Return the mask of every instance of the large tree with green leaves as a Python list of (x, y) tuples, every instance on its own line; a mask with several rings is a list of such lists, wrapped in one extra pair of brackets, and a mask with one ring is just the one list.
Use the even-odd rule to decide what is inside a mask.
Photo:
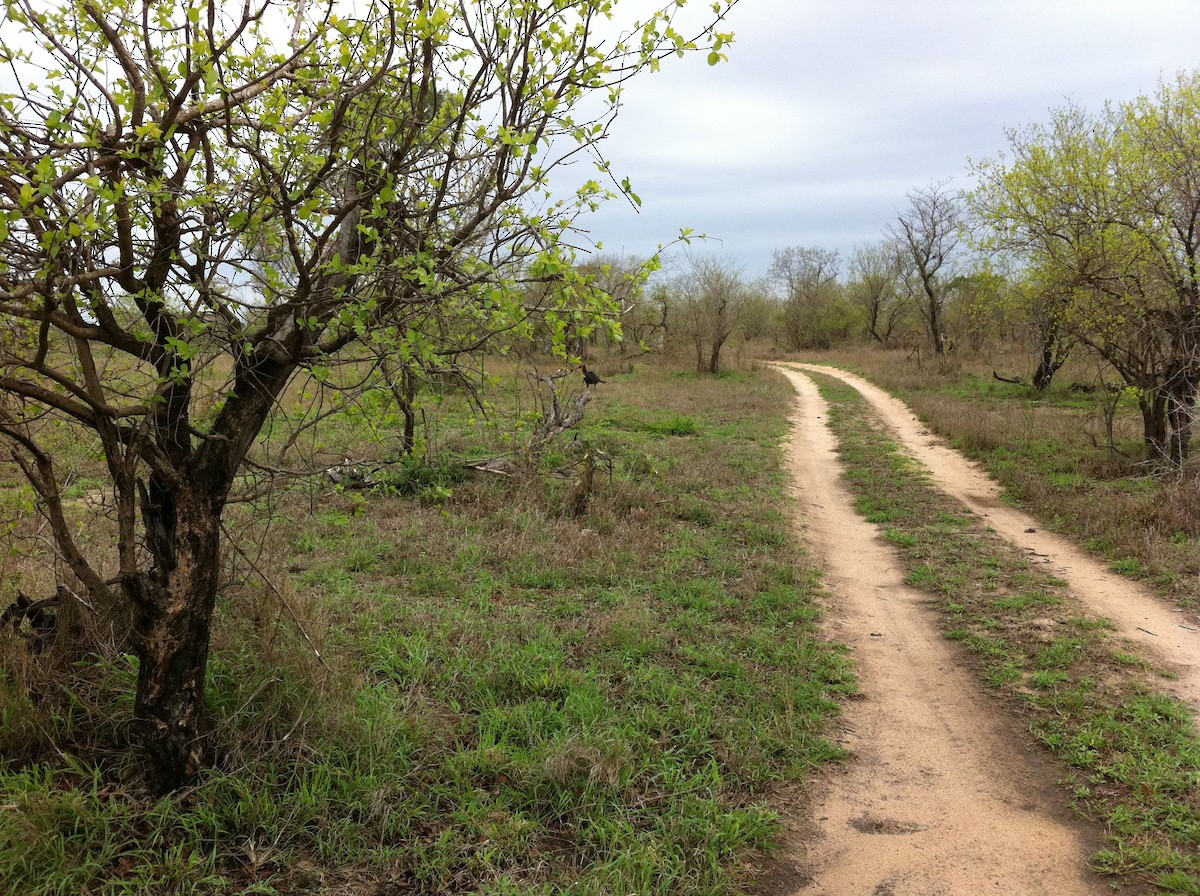
[(1091, 114), (1072, 106), (1057, 112), (1048, 124), (1031, 126), (1009, 133), (1010, 156), (977, 164), (979, 185), (971, 200), (976, 213), (989, 229), (987, 246), (1015, 256), (1046, 301), (1055, 331), (1065, 330), (1103, 358), (1138, 396), (1148, 456), (1178, 464), (1187, 456), (1200, 369), (1200, 74), (1189, 74), (1160, 85), (1156, 93)]
[[(7, 67), (0, 111), (0, 436), (33, 488), (72, 586), (63, 593), (92, 609), (123, 607), (132, 621), (128, 640), (139, 662), (134, 714), (149, 781), (158, 791), (177, 787), (205, 764), (205, 673), (221, 563), (221, 519), (266, 431), (281, 419), (280, 397), (299, 374), (321, 383), (338, 360), (369, 345), (409, 360), (477, 348), (492, 334), (540, 325), (562, 338), (604, 293), (571, 288), (576, 269), (565, 237), (578, 213), (621, 189), (597, 154), (630, 77), (701, 45), (715, 62), (729, 36), (712, 30), (735, 0), (720, 1), (693, 38), (680, 33), (680, 1), (635, 21), (615, 22), (617, 0), (406, 0), (348, 1), (86, 0), (7, 0), (0, 37), (0, 55)], [(64, 427), (98, 443), (108, 474), (117, 536), (110, 545), (79, 539), (64, 502), (59, 460), (47, 434)], [(556, 164), (591, 154), (602, 171), (563, 200), (550, 197), (546, 184)], [(531, 304), (528, 283), (552, 284)]]

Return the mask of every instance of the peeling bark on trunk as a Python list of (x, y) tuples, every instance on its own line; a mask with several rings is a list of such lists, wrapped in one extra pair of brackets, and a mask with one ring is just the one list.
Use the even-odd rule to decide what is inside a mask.
[(186, 482), (171, 490), (152, 476), (150, 487), (143, 492), (143, 513), (154, 561), (151, 570), (138, 576), (131, 588), (138, 611), (136, 652), (139, 659), (134, 711), (141, 747), (148, 763), (147, 778), (152, 789), (163, 794), (189, 782), (206, 763), (205, 724), (205, 685), (211, 622), (219, 583), (221, 502), (211, 499), (212, 490)]

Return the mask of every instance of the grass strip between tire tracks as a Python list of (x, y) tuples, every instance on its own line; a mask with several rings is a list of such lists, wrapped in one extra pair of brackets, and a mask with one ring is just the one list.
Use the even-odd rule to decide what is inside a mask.
[(945, 636), (966, 646), (983, 678), (1013, 712), (1026, 719), (1034, 736), (1071, 770), (1065, 778), (1079, 812), (1104, 824), (1107, 843), (1092, 859), (1098, 871), (1156, 885), (1167, 893), (1200, 895), (1200, 743), (1189, 708), (1155, 690), (1155, 671), (1118, 637), (1106, 620), (1087, 614), (1062, 581), (1030, 562), (963, 505), (936, 489), (922, 467), (894, 441), (857, 391), (831, 376), (813, 375), (830, 407), (830, 421), (859, 511), (894, 545), (907, 571), (907, 583), (928, 593), (940, 616)]

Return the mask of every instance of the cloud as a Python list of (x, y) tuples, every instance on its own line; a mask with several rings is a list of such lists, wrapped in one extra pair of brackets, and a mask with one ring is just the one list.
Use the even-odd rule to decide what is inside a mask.
[(728, 63), (709, 68), (701, 58), (666, 61), (663, 72), (630, 83), (621, 114), (603, 150), (620, 176), (628, 175), (645, 202), (641, 214), (614, 205), (586, 225), (611, 248), (646, 253), (687, 225), (720, 236), (726, 249), (743, 257), (748, 271), (765, 270), (774, 249), (790, 245), (821, 245), (848, 253), (855, 244), (879, 238), (912, 189), (949, 178), (962, 187), (969, 183), (968, 160), (993, 156), (1005, 146), (1005, 129), (1045, 118), (1070, 100), (1090, 108), (1152, 92), (1159, 80), (1197, 66), (1200, 20), (1192, 3), (1181, 0), (1038, 0), (741, 0), (728, 21), (737, 36)]

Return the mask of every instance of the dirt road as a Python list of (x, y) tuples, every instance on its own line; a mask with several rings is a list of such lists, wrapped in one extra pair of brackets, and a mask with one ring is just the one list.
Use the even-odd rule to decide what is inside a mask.
[(1138, 652), (1170, 670), (1178, 679), (1161, 681), (1160, 688), (1200, 710), (1200, 616), (1194, 611), (1188, 613), (1172, 607), (1127, 578), (1108, 571), (1104, 564), (1066, 540), (1042, 529), (1035, 519), (1001, 502), (999, 487), (987, 474), (927, 430), (904, 403), (867, 381), (847, 372), (821, 366), (800, 364), (793, 366), (837, 376), (860, 392), (891, 428), (900, 444), (928, 467), (939, 486), (981, 516), (1003, 537), (1026, 551), (1031, 558), (1050, 565), (1055, 573), (1068, 581), (1076, 595), (1092, 613), (1113, 620), (1119, 633), (1137, 646)]
[[(842, 896), (969, 896), (980, 894), (1072, 896), (1110, 892), (1106, 883), (1086, 868), (1096, 835), (1071, 817), (1055, 784), (1055, 770), (1029, 742), (1031, 738), (996, 708), (958, 658), (955, 647), (942, 638), (923, 595), (906, 587), (897, 559), (871, 526), (854, 513), (851, 498), (839, 481), (834, 439), (824, 424), (825, 405), (809, 378), (782, 366), (799, 394), (790, 457), (803, 536), (827, 574), (830, 634), (853, 648), (863, 697), (846, 707), (843, 743), (855, 756), (818, 795), (813, 816), (816, 830), (798, 831), (782, 862), (762, 881), (761, 893)], [(958, 468), (935, 450), (931, 440), (880, 393), (834, 369), (827, 372), (850, 380), (872, 404), (878, 403), (903, 443), (917, 446), (918, 456), (935, 467)], [(995, 490), (976, 479), (966, 486), (997, 528)], [(938, 480), (951, 494), (959, 491), (938, 468)], [(1064, 577), (1074, 583), (1063, 557), (1055, 555)], [(1038, 541), (1039, 552), (1050, 552), (1046, 542)]]

